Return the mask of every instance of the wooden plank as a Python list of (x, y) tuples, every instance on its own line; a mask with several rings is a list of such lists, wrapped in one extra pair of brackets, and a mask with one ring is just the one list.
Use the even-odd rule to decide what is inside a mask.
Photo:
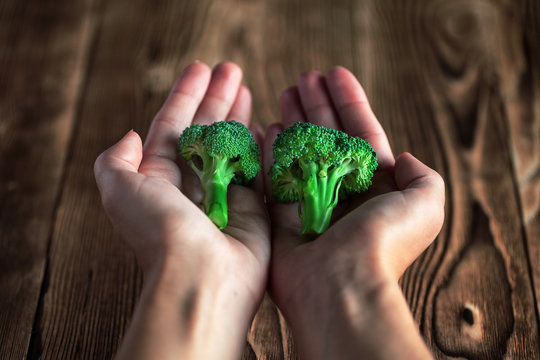
[(285, 330), (281, 328), (280, 320), (281, 316), (273, 302), (266, 296), (261, 306), (255, 317), (250, 330), (248, 334), (246, 351), (244, 353), (243, 359), (249, 359), (248, 354), (253, 354), (254, 358), (259, 359), (291, 359), (291, 350), (284, 346), (290, 338)]
[(409, 150), (438, 170), (447, 179), (447, 221), (439, 238), (407, 272), (402, 280), (404, 291), (423, 334), (437, 358), (456, 357), (485, 359), (498, 358), (537, 358), (539, 354), (538, 321), (530, 271), (531, 265), (521, 224), (520, 203), (512, 173), (511, 151), (508, 136), (503, 82), (507, 64), (502, 62), (499, 54), (508, 51), (507, 45), (521, 46), (509, 32), (509, 25), (520, 28), (515, 2), (461, 1), (442, 1), (379, 2), (371, 2), (372, 23), (380, 29), (374, 31), (374, 73), (377, 84), (369, 87), (374, 106), (390, 134), (395, 151)]
[(361, 13), (366, 2), (347, 0), (341, 0), (330, 2), (322, 0), (310, 1), (281, 1), (265, 1), (266, 5), (253, 14), (253, 23), (257, 30), (251, 37), (249, 50), (254, 54), (245, 65), (248, 83), (255, 93), (254, 114), (255, 120), (265, 125), (280, 121), (279, 97), (286, 88), (295, 84), (302, 73), (309, 70), (319, 70), (325, 72), (338, 65), (343, 65), (358, 72), (362, 68), (355, 63), (366, 47), (355, 39), (367, 36), (365, 23), (367, 19), (363, 17), (355, 18), (351, 15)]
[[(263, 124), (274, 121), (279, 114), (277, 103), (279, 95), (273, 88), (268, 89), (267, 70), (264, 65), (265, 45), (262, 35), (264, 30), (272, 31), (280, 14), (267, 16), (264, 1), (250, 2), (231, 1), (188, 3), (166, 2), (151, 4), (146, 2), (118, 1), (104, 9), (104, 17), (88, 87), (84, 101), (72, 159), (69, 167), (50, 253), (51, 257), (49, 288), (43, 302), (43, 311), (35, 330), (42, 340), (32, 349), (33, 354), (51, 357), (61, 354), (68, 357), (92, 354), (106, 357), (114, 353), (133, 309), (134, 302), (139, 295), (141, 279), (132, 256), (113, 232), (101, 209), (91, 173), (91, 164), (100, 152), (115, 141), (130, 127), (144, 134), (151, 118), (159, 107), (179, 70), (197, 58), (212, 65), (225, 59), (236, 61), (244, 68), (246, 83), (257, 91), (259, 101), (255, 105), (255, 119)], [(273, 304), (267, 299), (257, 316), (250, 332), (244, 358), (293, 358), (294, 352), (291, 335)], [(262, 30), (260, 20), (263, 16), (269, 19)], [(107, 302), (101, 301), (96, 294), (106, 298)], [(268, 106), (266, 100), (273, 102), (274, 106)], [(285, 89), (285, 81), (279, 88)], [(299, 70), (292, 79), (296, 80)]]
[(511, 136), (512, 158), (517, 179), (517, 185), (521, 199), (521, 209), (531, 264), (531, 271), (535, 285), (537, 312), (540, 307), (540, 255), (540, 45), (540, 3), (536, 1), (523, 1), (520, 11), (516, 16), (520, 18), (521, 26), (510, 26), (513, 41), (509, 41), (505, 44), (506, 50), (499, 54), (506, 70), (501, 74), (503, 78), (504, 104), (505, 111), (508, 115), (508, 128)]
[(40, 314), (34, 329), (37, 341), (33, 342), (30, 354), (32, 358), (111, 358), (121, 337), (140, 291), (141, 281), (133, 256), (114, 233), (102, 210), (92, 171), (92, 164), (99, 153), (118, 139), (129, 128), (140, 128), (146, 114), (140, 107), (144, 102), (145, 97), (153, 95), (151, 91), (145, 95), (143, 84), (146, 66), (139, 68), (140, 62), (148, 59), (149, 54), (158, 51), (139, 46), (149, 42), (142, 26), (159, 8), (159, 4), (147, 8), (140, 2), (107, 2), (96, 15), (99, 20), (97, 38), (93, 49), (86, 88), (82, 101), (70, 161), (67, 167), (65, 182), (51, 241), (47, 291), (43, 295)]
[(46, 266), (47, 249), (69, 142), (71, 137), (80, 86), (84, 79), (85, 58), (92, 31), (87, 1), (21, 1), (7, 0), (0, 3), (0, 114), (0, 287), (2, 291), (0, 298), (0, 359), (20, 359), (26, 357)]
[[(104, 9), (86, 91), (84, 96), (71, 159), (68, 168), (51, 244), (48, 283), (48, 291), (44, 294), (42, 310), (35, 329), (38, 338), (31, 350), (32, 357), (59, 358), (108, 358), (113, 355), (127, 326), (141, 288), (141, 277), (134, 258), (129, 250), (114, 232), (103, 212), (92, 174), (92, 164), (99, 153), (116, 141), (131, 127), (144, 135), (153, 116), (160, 106), (180, 69), (197, 58), (210, 64), (229, 58), (242, 64), (243, 60), (230, 54), (244, 54), (234, 49), (234, 40), (238, 35), (237, 24), (231, 21), (223, 23), (223, 12), (210, 8), (206, 2), (156, 2), (120, 0), (108, 3)], [(223, 39), (231, 39), (227, 47), (201, 46), (201, 37), (209, 36), (205, 31), (209, 27)], [(254, 358), (267, 350), (258, 347), (247, 346), (244, 358)], [(212, 2), (213, 6), (227, 12), (235, 10), (233, 2)], [(276, 325), (280, 328), (279, 318), (269, 303), (265, 303)], [(252, 337), (260, 333), (255, 327)], [(274, 337), (280, 338), (280, 334), (273, 333)]]
[[(362, 81), (397, 153), (408, 149), (446, 177), (448, 190), (447, 221), (440, 237), (406, 273), (401, 284), (423, 334), (438, 359), (453, 356), (473, 358), (538, 358), (538, 324), (531, 273), (535, 274), (534, 254), (540, 234), (528, 229), (526, 239), (522, 228), (525, 211), (513, 180), (512, 149), (523, 157), (527, 152), (508, 142), (507, 129), (516, 124), (516, 115), (508, 111), (507, 85), (514, 74), (524, 71), (511, 61), (504, 63), (504, 54), (516, 53), (507, 46), (522, 46), (510, 36), (524, 31), (518, 15), (520, 3), (497, 1), (360, 1), (248, 1), (232, 0), (188, 2), (170, 1), (117, 0), (106, 4), (96, 18), (101, 19), (75, 136), (51, 240), (49, 268), (30, 356), (50, 358), (107, 358), (113, 355), (128, 323), (141, 287), (141, 278), (133, 256), (112, 229), (101, 208), (92, 173), (92, 164), (97, 155), (132, 127), (143, 135), (180, 69), (197, 58), (212, 65), (226, 59), (239, 63), (245, 71), (245, 81), (254, 92), (254, 119), (263, 125), (279, 120), (279, 92), (295, 82), (300, 73), (311, 68), (325, 71), (338, 64), (352, 68)], [(244, 359), (264, 358), (295, 359), (293, 340), (284, 320), (269, 299), (265, 299), (248, 335)], [(538, 39), (527, 32), (529, 49)], [(531, 28), (539, 16), (528, 15)]]

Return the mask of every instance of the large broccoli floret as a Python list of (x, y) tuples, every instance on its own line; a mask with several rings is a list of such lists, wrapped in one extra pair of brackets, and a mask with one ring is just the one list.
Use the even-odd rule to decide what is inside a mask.
[(308, 235), (321, 234), (328, 228), (333, 210), (336, 206), (340, 198), (344, 198), (351, 194), (365, 191), (371, 184), (371, 179), (377, 166), (376, 154), (368, 142), (360, 138), (350, 136), (343, 132), (309, 123), (298, 122), (286, 129), (278, 135), (273, 145), (273, 155), (275, 163), (271, 168), (269, 173), (273, 184), (273, 196), (280, 202), (299, 202), (298, 209), (299, 215), (302, 220), (302, 235)]
[(259, 157), (260, 151), (250, 131), (241, 123), (234, 121), (215, 122), (210, 125), (202, 125), (194, 124), (184, 130), (178, 140), (179, 153), (187, 162), (199, 177), (204, 193), (203, 205), (208, 216), (220, 229), (225, 228), (228, 222), (227, 199), (227, 188), (230, 183), (245, 185), (257, 175), (261, 168)]

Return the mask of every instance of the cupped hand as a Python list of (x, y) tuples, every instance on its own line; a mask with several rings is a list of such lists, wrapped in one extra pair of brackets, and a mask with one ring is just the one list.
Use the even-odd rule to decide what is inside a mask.
[[(320, 326), (326, 326), (334, 298), (351, 286), (376, 289), (386, 282), (396, 282), (406, 268), (434, 239), (442, 226), (444, 201), (444, 183), (439, 175), (408, 153), (402, 154), (395, 159), (384, 131), (371, 109), (363, 89), (352, 73), (340, 66), (325, 75), (315, 71), (307, 72), (300, 77), (297, 85), (285, 91), (281, 97), (282, 123), (270, 127), (265, 138), (264, 157), (266, 170), (272, 165), (272, 142), (280, 131), (298, 121), (309, 122), (340, 130), (367, 140), (377, 153), (378, 165), (371, 188), (367, 192), (342, 203), (335, 209), (331, 225), (328, 230), (315, 239), (306, 239), (299, 235), (301, 226), (297, 204), (283, 204), (271, 201), (270, 210), (273, 227), (271, 277), (271, 292), (274, 299), (289, 321), (294, 322), (303, 309), (309, 308), (311, 302), (320, 301), (318, 314), (311, 314), (319, 318)], [(267, 177), (267, 195), (271, 185)]]
[[(261, 192), (256, 190), (257, 186), (249, 187), (231, 185), (228, 192), (229, 206), (229, 224), (222, 232), (211, 222), (199, 206), (202, 196), (198, 182), (189, 168), (179, 160), (177, 153), (177, 139), (184, 129), (194, 123), (207, 124), (217, 121), (235, 120), (250, 127), (251, 95), (248, 89), (241, 85), (242, 72), (238, 66), (232, 63), (222, 63), (211, 70), (206, 64), (198, 62), (187, 67), (174, 85), (165, 103), (153, 120), (144, 145), (137, 133), (131, 131), (116, 144), (99, 156), (95, 164), (95, 175), (105, 209), (115, 228), (133, 249), (145, 275), (145, 281), (171, 264), (184, 279), (200, 279), (200, 287), (218, 287), (242, 307), (239, 311), (244, 313), (238, 321), (239, 326), (245, 328), (249, 322), (264, 294), (270, 256), (269, 223)], [(174, 283), (173, 287), (182, 288)]]

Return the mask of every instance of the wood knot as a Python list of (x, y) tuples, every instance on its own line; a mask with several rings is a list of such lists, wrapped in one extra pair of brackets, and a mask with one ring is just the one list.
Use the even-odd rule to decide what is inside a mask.
[(478, 307), (470, 303), (466, 303), (463, 308), (461, 312), (461, 330), (463, 334), (475, 340), (481, 340), (483, 335), (482, 317)]
[(512, 294), (503, 256), (495, 245), (490, 226), (490, 220), (480, 204), (473, 203), (470, 213), (471, 217), (469, 231), (460, 257), (450, 272), (449, 280), (440, 287), (435, 296), (434, 313), (435, 341), (440, 350), (450, 357), (483, 360), (502, 358), (506, 351), (506, 346), (512, 334), (514, 323), (512, 303)]

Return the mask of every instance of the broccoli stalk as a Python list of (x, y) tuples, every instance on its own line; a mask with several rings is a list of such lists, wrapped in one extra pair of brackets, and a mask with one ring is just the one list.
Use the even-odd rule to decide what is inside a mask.
[[(228, 186), (234, 176), (235, 170), (235, 166), (231, 166), (230, 159), (222, 156), (211, 157), (206, 155), (202, 159), (202, 170), (199, 170), (196, 166), (192, 166), (199, 177), (203, 191), (205, 195), (202, 203), (208, 217), (221, 229), (225, 228), (228, 222), (227, 192)], [(191, 165), (192, 161), (187, 162)]]
[[(308, 174), (308, 178), (303, 183), (299, 196), (299, 215), (302, 220), (302, 234), (319, 234), (325, 231), (329, 226), (333, 210), (336, 206), (339, 198), (338, 196), (342, 178), (341, 171), (335, 168), (329, 171), (329, 166), (325, 163), (313, 163), (303, 164), (301, 161), (299, 165), (302, 169), (304, 174)], [(302, 212), (302, 202), (304, 208)]]
[(273, 194), (280, 202), (291, 202), (298, 201), (298, 210), (302, 223), (301, 234), (306, 235), (315, 235), (323, 233), (329, 226), (333, 210), (337, 205), (340, 198), (344, 198), (351, 194), (366, 190), (371, 183), (371, 178), (377, 165), (376, 154), (367, 142), (359, 138), (349, 136), (345, 133), (308, 123), (297, 123), (279, 134), (273, 146), (274, 158), (275, 162), (270, 171), (273, 186)]
[(216, 122), (210, 125), (201, 125), (195, 124), (185, 129), (178, 141), (179, 152), (198, 176), (204, 193), (202, 204), (208, 217), (221, 229), (225, 228), (228, 222), (227, 190), (230, 182), (245, 185), (260, 171), (259, 150), (250, 131), (243, 124), (233, 121), (228, 122)]

